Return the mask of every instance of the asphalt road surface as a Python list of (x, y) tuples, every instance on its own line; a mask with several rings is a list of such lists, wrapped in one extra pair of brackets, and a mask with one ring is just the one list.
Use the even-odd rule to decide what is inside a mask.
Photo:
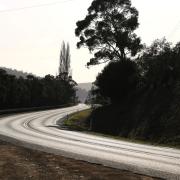
[(26, 113), (0, 118), (0, 138), (13, 143), (30, 148), (52, 153), (58, 154), (76, 159), (88, 161), (88, 162), (101, 164), (107, 166), (130, 171), (141, 174), (173, 180), (180, 180), (180, 150), (169, 148), (165, 148), (138, 144), (101, 137), (99, 137), (79, 132), (69, 131), (57, 128), (57, 121), (71, 113), (85, 109), (87, 109), (86, 105), (81, 104), (77, 106), (60, 109)]

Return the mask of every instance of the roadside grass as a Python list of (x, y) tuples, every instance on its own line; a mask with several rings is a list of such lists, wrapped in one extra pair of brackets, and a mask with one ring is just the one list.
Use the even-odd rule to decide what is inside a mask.
[(87, 120), (90, 115), (92, 111), (91, 109), (87, 109), (89, 110), (85, 110), (74, 113), (70, 115), (64, 120), (63, 124), (67, 129), (77, 131), (83, 131), (88, 134), (93, 135), (99, 136), (101, 137), (105, 137), (116, 140), (120, 140), (125, 142), (136, 143), (144, 145), (150, 145), (163, 147), (168, 148), (173, 148), (180, 149), (180, 145), (172, 142), (170, 143), (165, 143), (155, 142), (147, 140), (136, 139), (134, 138), (127, 138), (119, 136), (115, 136), (101, 133), (95, 132), (90, 130), (88, 125), (87, 124)]
[(92, 111), (91, 109), (87, 109), (87, 110), (80, 111), (72, 114), (64, 120), (64, 124), (63, 125), (67, 128), (71, 130), (81, 131), (85, 131), (89, 129), (88, 128), (86, 121), (89, 116), (90, 115)]

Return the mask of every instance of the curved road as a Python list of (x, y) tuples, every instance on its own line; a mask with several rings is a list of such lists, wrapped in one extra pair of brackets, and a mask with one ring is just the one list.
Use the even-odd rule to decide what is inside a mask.
[(24, 146), (30, 148), (58, 154), (76, 159), (84, 160), (89, 162), (102, 164), (106, 166), (127, 170), (142, 174), (174, 180), (180, 180), (180, 150), (177, 150), (169, 148), (163, 148), (126, 142), (87, 134), (78, 132), (64, 130), (57, 128), (57, 121), (70, 113), (85, 109), (88, 107), (82, 104), (81, 104), (77, 106), (60, 109), (43, 111), (39, 112), (25, 113), (2, 118), (0, 120), (0, 138), (4, 140)]

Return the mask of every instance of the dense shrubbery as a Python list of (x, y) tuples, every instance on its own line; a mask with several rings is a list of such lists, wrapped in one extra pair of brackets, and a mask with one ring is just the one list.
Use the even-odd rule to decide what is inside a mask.
[[(107, 132), (105, 133), (120, 135), (126, 137), (132, 137), (148, 139), (155, 141), (173, 143), (180, 143), (180, 109), (179, 111), (180, 103), (180, 49), (179, 42), (175, 47), (171, 47), (171, 45), (163, 39), (164, 40), (156, 40), (151, 47), (146, 47), (141, 55), (135, 61), (136, 65), (134, 69), (129, 72), (127, 67), (121, 62), (110, 63), (98, 76), (95, 83), (96, 89), (92, 91), (96, 102), (103, 102), (98, 100), (98, 98), (110, 98), (109, 104), (95, 110), (90, 118), (93, 120), (93, 130), (100, 132)], [(134, 62), (128, 62), (128, 60), (124, 63), (134, 64)]]
[(63, 73), (56, 77), (49, 75), (48, 75), (43, 78), (38, 78), (28, 74), (27, 78), (16, 78), (15, 76), (7, 74), (5, 70), (1, 69), (0, 70), (0, 109), (15, 108), (29, 107), (48, 106), (60, 105), (70, 103), (76, 103), (77, 99), (76, 98), (76, 93), (75, 86), (77, 85), (75, 81), (71, 80), (73, 79), (65, 73)]
[(94, 94), (99, 94), (104, 97), (109, 98), (111, 99), (111, 103), (115, 104), (119, 104), (122, 99), (127, 99), (129, 95), (133, 93), (136, 89), (138, 81), (139, 75), (137, 65), (133, 62), (129, 60), (125, 60), (127, 61), (118, 61), (109, 63), (97, 77), (95, 82), (94, 85), (98, 88), (94, 90)]

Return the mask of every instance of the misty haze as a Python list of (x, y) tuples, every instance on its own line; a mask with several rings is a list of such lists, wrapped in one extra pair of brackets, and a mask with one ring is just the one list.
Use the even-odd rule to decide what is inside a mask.
[(22, 180), (26, 179), (39, 180), (139, 180), (180, 180), (180, 60), (180, 15), (179, 11), (180, 5), (179, 0), (168, 1), (160, 0), (156, 1), (134, 0), (61, 0), (52, 1), (48, 0), (34, 0), (30, 1), (16, 0), (0, 0), (0, 20), (1, 24), (0, 35), (0, 151), (0, 180)]

